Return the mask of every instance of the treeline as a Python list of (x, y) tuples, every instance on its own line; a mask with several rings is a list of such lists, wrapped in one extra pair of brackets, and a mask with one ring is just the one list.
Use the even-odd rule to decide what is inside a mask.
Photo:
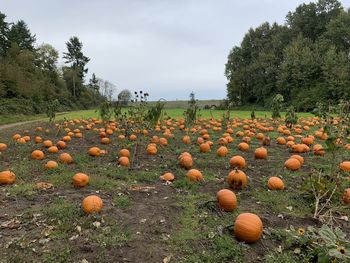
[(238, 105), (255, 105), (269, 107), (273, 98), (277, 94), (281, 94), (286, 104), (295, 106), (298, 111), (308, 111), (314, 109), (317, 102), (326, 103), (337, 103), (340, 99), (350, 100), (350, 10), (344, 10), (340, 2), (335, 0), (320, 0), (316, 3), (302, 4), (293, 12), (289, 12), (286, 17), (286, 21), (284, 25), (264, 23), (255, 29), (251, 28), (244, 37), (240, 45), (233, 47), (229, 54), (225, 72), (228, 81), (227, 88), (228, 100), (232, 103)]
[(11, 114), (20, 113), (25, 114), (44, 113), (49, 103), (57, 99), (58, 105), (58, 110), (85, 109), (95, 106), (110, 96), (114, 87), (111, 83), (97, 79), (94, 73), (88, 84), (85, 84), (85, 77), (88, 71), (87, 64), (91, 59), (84, 55), (82, 50), (83, 46), (81, 41), (75, 36), (71, 37), (66, 44), (67, 50), (63, 55), (65, 66), (58, 67), (59, 52), (49, 44), (42, 44), (37, 47), (35, 35), (31, 33), (26, 23), (23, 20), (13, 23), (6, 22), (6, 15), (0, 12), (0, 114)]

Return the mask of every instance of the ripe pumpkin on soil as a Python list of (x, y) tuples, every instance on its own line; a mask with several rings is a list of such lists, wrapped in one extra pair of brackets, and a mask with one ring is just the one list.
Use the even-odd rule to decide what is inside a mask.
[(233, 168), (237, 167), (240, 168), (244, 168), (246, 166), (246, 162), (244, 158), (242, 156), (238, 155), (236, 155), (231, 158), (229, 162), (231, 167)]
[(242, 189), (247, 185), (247, 181), (248, 179), (246, 175), (243, 171), (236, 169), (232, 171), (228, 174), (227, 181), (230, 187), (234, 189)]
[(209, 152), (210, 151), (210, 147), (209, 143), (204, 143), (200, 144), (200, 152), (205, 153)]
[(54, 146), (52, 146), (48, 148), (48, 152), (51, 153), (57, 153), (59, 151), (58, 147)]
[(289, 158), (294, 158), (298, 160), (302, 166), (304, 163), (304, 158), (302, 156), (298, 155), (293, 155)]
[(150, 155), (156, 155), (158, 150), (157, 151), (157, 147), (153, 145), (148, 145), (146, 149), (147, 154)]
[(270, 177), (267, 184), (269, 189), (272, 190), (284, 190), (284, 184), (282, 180), (278, 177)]
[(1, 172), (0, 173), (0, 184), (12, 184), (14, 183), (16, 179), (16, 176), (13, 172), (9, 171), (3, 171)]
[(266, 159), (268, 154), (267, 149), (263, 147), (260, 147), (256, 149), (255, 152), (255, 158), (258, 159)]
[(223, 189), (217, 192), (217, 200), (220, 208), (227, 212), (232, 212), (237, 206), (237, 199), (235, 194), (230, 190), (226, 189)]
[(99, 196), (95, 195), (91, 195), (84, 198), (84, 200), (82, 202), (82, 207), (83, 211), (87, 214), (98, 213), (102, 210), (103, 206), (103, 202), (101, 198)]
[(295, 158), (288, 158), (290, 159), (286, 160), (284, 164), (287, 169), (294, 171), (299, 170), (301, 166), (301, 164), (299, 160)]
[(241, 213), (236, 219), (234, 225), (234, 234), (237, 239), (241, 241), (243, 241), (247, 243), (253, 243), (259, 240), (261, 237), (263, 230), (263, 224), (261, 220), (257, 215), (250, 213)]
[(342, 171), (345, 171), (350, 172), (350, 161), (345, 161), (341, 163), (340, 164), (339, 166)]
[(130, 157), (130, 151), (127, 149), (121, 149), (119, 152), (118, 156), (120, 157), (125, 156), (126, 157)]
[(160, 179), (164, 181), (173, 181), (175, 178), (174, 174), (169, 172), (166, 173), (160, 176)]
[(344, 204), (349, 205), (350, 203), (350, 188), (347, 188), (344, 192), (343, 197), (342, 195), (342, 200)]
[(118, 159), (118, 163), (119, 165), (124, 167), (128, 167), (130, 166), (130, 162), (128, 157), (123, 156)]
[(41, 150), (34, 150), (31, 155), (32, 159), (39, 160), (40, 160), (44, 159), (45, 155)]
[(5, 151), (7, 149), (7, 145), (4, 143), (0, 143), (0, 152)]
[(242, 142), (238, 144), (238, 149), (241, 151), (248, 151), (249, 149), (249, 144), (245, 142)]
[(83, 187), (89, 184), (89, 176), (83, 173), (78, 173), (74, 175), (72, 179), (73, 183), (74, 186), (77, 187)]
[(227, 155), (228, 151), (227, 147), (223, 146), (219, 147), (217, 151), (217, 155), (220, 157), (225, 157)]
[(188, 171), (186, 175), (189, 180), (191, 181), (195, 181), (200, 182), (198, 181), (203, 181), (203, 177), (202, 173), (198, 170), (196, 169), (192, 169)]
[(47, 148), (51, 147), (53, 144), (51, 140), (45, 140), (43, 143), (43, 145)]
[(100, 148), (96, 147), (92, 147), (88, 150), (88, 154), (91, 156), (95, 156), (96, 157), (100, 156), (101, 153), (100, 150), (101, 152)]
[(73, 159), (70, 154), (66, 153), (62, 153), (61, 155), (60, 153), (59, 160), (63, 163), (69, 164), (73, 163)]
[(55, 161), (51, 161), (53, 160), (49, 161), (45, 164), (45, 168), (50, 169), (54, 169), (58, 167), (58, 163)]

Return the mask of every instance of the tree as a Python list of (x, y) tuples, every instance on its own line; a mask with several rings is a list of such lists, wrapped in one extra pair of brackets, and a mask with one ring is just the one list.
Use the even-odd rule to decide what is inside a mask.
[(132, 96), (131, 92), (127, 89), (125, 89), (121, 91), (118, 95), (118, 100), (121, 101), (121, 102), (123, 106), (127, 106), (130, 101), (132, 97)]
[(112, 83), (106, 80), (100, 79), (102, 78), (97, 78), (99, 89), (100, 92), (102, 96), (109, 100), (112, 100), (113, 95), (115, 91), (116, 86)]
[(89, 85), (88, 85), (91, 90), (94, 90), (92, 91), (96, 94), (99, 94), (99, 82), (97, 78), (96, 77), (95, 73), (93, 73), (91, 79), (89, 81)]
[(43, 44), (39, 46), (36, 53), (37, 59), (37, 63), (38, 67), (48, 74), (52, 80), (56, 81), (57, 75), (57, 62), (59, 57), (59, 53), (58, 52), (53, 46), (49, 44), (43, 43)]
[(13, 24), (7, 34), (8, 40), (11, 43), (16, 43), (22, 51), (23, 50), (35, 51), (34, 45), (36, 40), (36, 39), (35, 35), (32, 35), (26, 23), (22, 20), (21, 20), (14, 24)]
[(325, 33), (325, 37), (330, 40), (333, 45), (339, 49), (345, 52), (349, 55), (350, 53), (350, 9), (347, 11), (342, 11), (338, 16), (331, 20), (329, 24), (327, 26), (327, 32)]
[(6, 15), (0, 12), (0, 57), (1, 57), (5, 56), (6, 52), (9, 47), (8, 35), (9, 27), (8, 23), (5, 21)]

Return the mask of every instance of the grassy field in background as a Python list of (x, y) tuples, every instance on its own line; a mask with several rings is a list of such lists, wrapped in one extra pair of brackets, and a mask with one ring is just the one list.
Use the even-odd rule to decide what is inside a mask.
[[(26, 121), (37, 120), (48, 120), (44, 113), (37, 115), (0, 115), (0, 125)], [(82, 110), (80, 111), (75, 111), (62, 113), (58, 113), (55, 119), (58, 120), (80, 118), (87, 119), (85, 118), (93, 117), (98, 118), (98, 112), (95, 110)], [(218, 118), (222, 118), (224, 111), (222, 110), (201, 110), (201, 117), (206, 118), (211, 118), (209, 117)], [(183, 117), (184, 108), (176, 108), (174, 109), (165, 109), (166, 114), (171, 117), (178, 118)], [(231, 118), (250, 118), (251, 111), (231, 111)], [(256, 111), (255, 113), (256, 117), (271, 117), (271, 111)], [(298, 117), (309, 117), (314, 116), (310, 113), (297, 113)], [(282, 116), (286, 115), (282, 112)]]

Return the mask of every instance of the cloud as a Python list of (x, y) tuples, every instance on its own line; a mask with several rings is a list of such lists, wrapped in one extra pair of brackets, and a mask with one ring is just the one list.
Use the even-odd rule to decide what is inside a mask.
[[(148, 90), (151, 99), (187, 99), (190, 92), (194, 91), (197, 97), (203, 99), (220, 99), (226, 96), (226, 79), (224, 75), (224, 67), (229, 51), (234, 45), (238, 45), (249, 28), (258, 26), (266, 21), (283, 23), (287, 12), (294, 9), (304, 1), (252, 0), (243, 1), (225, 0), (148, 0), (110, 1), (104, 0), (96, 1), (92, 0), (74, 1), (63, 0), (59, 1), (35, 0), (31, 1), (15, 0), (2, 0), (1, 11), (8, 15), (8, 22), (22, 19), (27, 22), (32, 32), (36, 34), (38, 43), (50, 43), (62, 53), (65, 49), (65, 42), (73, 35), (78, 36), (83, 43), (83, 52), (92, 59), (88, 65), (90, 74), (94, 71), (97, 76), (110, 81), (116, 85), (119, 91), (126, 88), (132, 90)], [(350, 7), (350, 0), (342, 2), (344, 6)]]

